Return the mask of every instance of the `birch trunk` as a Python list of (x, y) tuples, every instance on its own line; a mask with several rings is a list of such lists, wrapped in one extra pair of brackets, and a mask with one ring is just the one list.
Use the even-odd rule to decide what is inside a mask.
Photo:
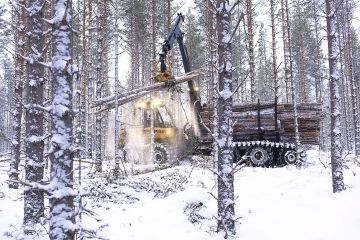
[(232, 91), (232, 62), (230, 36), (231, 35), (230, 26), (231, 15), (229, 1), (223, 0), (218, 0), (216, 5), (217, 11), (218, 48), (219, 60), (219, 95), (217, 101), (218, 132), (218, 137), (217, 141), (219, 145), (218, 160), (218, 229), (225, 232), (225, 238), (235, 233), (234, 188), (234, 178), (232, 170), (233, 160), (232, 137)]

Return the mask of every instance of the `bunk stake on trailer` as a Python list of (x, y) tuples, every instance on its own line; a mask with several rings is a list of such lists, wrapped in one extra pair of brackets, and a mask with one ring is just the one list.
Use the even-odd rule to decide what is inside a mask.
[(274, 112), (275, 124), (275, 140), (276, 142), (280, 142), (280, 136), (278, 122), (278, 98), (279, 97), (275, 96)]
[(261, 140), (262, 142), (263, 138), (264, 132), (262, 128), (261, 127), (261, 112), (260, 112), (261, 110), (260, 99), (258, 99), (257, 107), (257, 111), (258, 125), (258, 130), (259, 140)]
[[(278, 98), (279, 97), (275, 96), (274, 107), (274, 117), (275, 125), (274, 123), (275, 129), (275, 142), (278, 143), (280, 142), (280, 136), (278, 122)], [(273, 158), (274, 162), (280, 161), (280, 148), (276, 147), (273, 150)]]

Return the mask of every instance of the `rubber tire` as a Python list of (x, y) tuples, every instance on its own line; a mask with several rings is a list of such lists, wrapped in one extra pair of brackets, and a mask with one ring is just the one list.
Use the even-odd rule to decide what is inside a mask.
[(168, 162), (169, 158), (169, 154), (165, 146), (160, 144), (156, 144), (154, 148), (154, 163), (159, 164), (163, 164), (167, 162)]
[(247, 154), (251, 164), (254, 166), (269, 166), (273, 159), (273, 153), (271, 149), (270, 148), (258, 147), (254, 147), (252, 148), (251, 148), (248, 154)]

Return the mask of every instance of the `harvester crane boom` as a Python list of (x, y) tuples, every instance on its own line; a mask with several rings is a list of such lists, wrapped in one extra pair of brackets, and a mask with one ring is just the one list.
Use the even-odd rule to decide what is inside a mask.
[[(160, 65), (160, 69), (161, 73), (166, 73), (168, 66), (166, 65), (167, 59), (167, 54), (173, 47), (175, 40), (177, 40), (179, 47), (185, 72), (186, 73), (191, 72), (191, 66), (186, 46), (184, 43), (184, 34), (181, 30), (181, 26), (185, 19), (185, 17), (180, 13), (178, 13), (177, 17), (167, 38), (164, 43), (162, 47), (162, 51), (159, 55)], [(199, 116), (200, 111), (201, 112), (202, 108), (197, 92), (195, 89), (194, 83), (191, 79), (188, 83), (190, 98), (190, 103), (194, 106), (194, 110), (195, 116)]]

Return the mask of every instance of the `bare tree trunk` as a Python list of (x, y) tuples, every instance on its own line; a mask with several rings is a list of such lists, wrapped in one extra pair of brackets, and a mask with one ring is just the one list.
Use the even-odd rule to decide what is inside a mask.
[(86, 55), (87, 63), (87, 67), (86, 71), (88, 74), (88, 78), (86, 92), (87, 111), (86, 120), (86, 130), (87, 128), (86, 137), (86, 150), (88, 158), (93, 159), (94, 146), (93, 127), (93, 115), (91, 111), (90, 103), (94, 100), (93, 97), (94, 87), (93, 89), (94, 81), (94, 73), (93, 75), (94, 63), (93, 59), (94, 51), (94, 29), (89, 27), (93, 24), (93, 0), (88, 0), (87, 5), (87, 23), (88, 23), (87, 27), (88, 31), (88, 50)]
[(229, 1), (223, 0), (217, 0), (216, 9), (218, 9), (217, 16), (218, 41), (219, 45), (218, 51), (219, 55), (219, 95), (217, 101), (217, 115), (219, 120), (218, 133), (218, 137), (217, 141), (219, 145), (218, 162), (218, 229), (225, 232), (225, 238), (229, 235), (235, 234), (236, 228), (235, 230), (234, 189), (234, 177), (232, 169), (233, 161), (232, 136), (233, 129), (232, 120), (232, 62), (230, 36), (231, 35), (230, 28), (231, 15)]
[(119, 89), (118, 67), (119, 53), (119, 42), (118, 23), (118, 19), (116, 15), (115, 18), (115, 69), (114, 67), (115, 74), (115, 82), (114, 86), (115, 98), (115, 127), (114, 131), (115, 137), (115, 144), (114, 142), (115, 150), (115, 160), (114, 175), (116, 178), (119, 176), (120, 170), (120, 155), (119, 155), (121, 150), (119, 148), (119, 130), (121, 117), (119, 115), (118, 99)]
[(167, 32), (170, 32), (171, 30), (171, 16), (172, 18), (171, 9), (171, 1), (173, 0), (167, 0), (167, 15), (168, 13), (167, 18)]
[[(350, 145), (349, 145), (351, 137), (350, 138), (349, 125), (351, 124), (349, 121), (348, 115), (347, 100), (346, 102), (347, 96), (347, 78), (345, 74), (346, 70), (345, 71), (344, 60), (344, 58), (345, 60), (343, 48), (344, 50), (343, 42), (341, 38), (342, 35), (344, 39), (344, 33), (342, 30), (344, 22), (341, 18), (344, 16), (337, 14), (336, 18), (337, 32), (338, 36), (337, 41), (339, 49), (340, 49), (339, 54), (340, 73), (339, 78), (340, 85), (339, 86), (340, 92), (343, 97), (341, 112), (342, 110), (342, 125), (341, 123), (342, 129), (341, 127), (342, 135), (342, 139), (345, 145), (345, 149), (348, 150), (350, 149)], [(340, 10), (343, 12), (344, 9), (340, 8), (339, 7), (339, 12)], [(341, 28), (340, 24), (342, 24)]]
[[(151, 0), (151, 56), (153, 61), (151, 62), (155, 63), (156, 55), (156, 20), (155, 22), (156, 16), (156, 0)], [(154, 122), (155, 112), (154, 114), (155, 109), (150, 109), (150, 157), (150, 161), (154, 163), (154, 155), (155, 141)], [(152, 74), (152, 76), (155, 76), (154, 65), (153, 63)], [(152, 96), (152, 94), (150, 94), (150, 99)], [(149, 83), (152, 84), (152, 83), (153, 82)]]
[(289, 60), (289, 56), (287, 42), (287, 24), (288, 24), (285, 17), (286, 16), (286, 12), (284, 4), (284, 0), (280, 0), (281, 4), (281, 13), (282, 23), (283, 43), (284, 60), (285, 80), (285, 90), (286, 102), (288, 103), (290, 100), (291, 93), (290, 88), (290, 79)]
[(305, 61), (304, 56), (305, 58), (305, 53), (303, 37), (303, 33), (301, 33), (300, 46), (300, 53), (299, 72), (299, 85), (300, 99), (300, 103), (307, 103), (307, 91), (306, 82), (307, 82), (305, 70)]
[(71, 50), (72, 44), (71, 33), (72, 15), (71, 0), (54, 0), (54, 16), (52, 24), (53, 28), (52, 39), (53, 46), (52, 59), (52, 70), (54, 82), (53, 86), (54, 98), (52, 104), (52, 111), (51, 111), (53, 126), (53, 135), (51, 141), (50, 157), (52, 162), (51, 169), (51, 174), (50, 192), (53, 193), (50, 199), (50, 231), (49, 233), (50, 239), (63, 240), (69, 240), (74, 239), (76, 227), (74, 222), (75, 214), (73, 200), (74, 196), (73, 185), (73, 163), (74, 147), (72, 146), (73, 134), (72, 130), (73, 124), (72, 97), (72, 76), (73, 72)]
[[(43, 60), (45, 43), (44, 40), (44, 24), (43, 17), (45, 4), (45, 0), (28, 0), (28, 8), (34, 11), (28, 12), (27, 21), (27, 34), (28, 38), (27, 43), (28, 48), (27, 73), (27, 87), (26, 91), (27, 97), (27, 104), (25, 121), (26, 123), (26, 141), (25, 150), (26, 154), (25, 177), (26, 181), (32, 183), (39, 183), (43, 180), (44, 168), (43, 154), (44, 150), (44, 146), (43, 111), (38, 107), (43, 105), (43, 101), (44, 67), (38, 63)], [(24, 191), (24, 222), (27, 227), (40, 221), (40, 218), (44, 216), (44, 193), (40, 190), (31, 188)], [(28, 233), (31, 233), (31, 229)]]
[(350, 5), (349, 0), (346, 0), (347, 27), (346, 32), (347, 30), (347, 40), (348, 62), (348, 72), (350, 87), (350, 95), (352, 106), (352, 110), (354, 138), (355, 151), (355, 155), (360, 155), (360, 138), (359, 134), (360, 134), (359, 126), (357, 121), (358, 115), (358, 107), (357, 94), (355, 81), (354, 77), (353, 64), (353, 56), (351, 27), (352, 26), (351, 21), (352, 17), (351, 10), (352, 9)]
[(315, 81), (315, 85), (316, 101), (317, 103), (321, 103), (323, 102), (322, 98), (323, 84), (321, 68), (321, 57), (320, 53), (321, 49), (321, 40), (319, 40), (319, 31), (318, 27), (319, 21), (317, 13), (317, 9), (318, 9), (316, 0), (313, 0), (314, 16), (314, 28), (315, 32), (316, 50), (316, 69), (317, 73), (316, 75), (317, 79)]
[[(313, 0), (314, 20), (315, 39), (316, 43), (316, 70), (317, 72), (315, 82), (316, 101), (317, 103), (321, 103), (322, 107), (323, 109), (324, 107), (323, 94), (323, 79), (321, 65), (321, 41), (319, 38), (319, 21), (317, 11), (318, 13), (318, 5), (317, 0)], [(324, 133), (324, 124), (325, 120), (324, 118), (321, 122), (320, 131), (320, 139), (322, 139), (322, 141), (320, 141), (320, 146), (319, 144), (320, 149), (324, 149), (325, 146), (324, 141), (325, 138)]]
[(295, 135), (295, 143), (296, 157), (296, 161), (299, 162), (300, 160), (300, 154), (299, 150), (300, 146), (299, 129), (298, 121), (297, 102), (295, 90), (295, 84), (293, 74), (293, 65), (292, 44), (291, 37), (290, 24), (289, 9), (288, 0), (285, 0), (286, 17), (287, 25), (287, 30), (288, 42), (287, 42), (289, 57), (289, 68), (290, 78), (292, 101), (294, 109), (294, 115)]
[[(103, 69), (105, 64), (104, 63), (105, 59), (103, 58), (104, 44), (105, 46), (104, 39), (105, 31), (104, 26), (105, 16), (104, 16), (106, 4), (107, 4), (106, 0), (104, 1), (98, 2), (97, 9), (98, 13), (97, 18), (97, 55), (96, 78), (96, 99), (100, 99), (102, 96), (104, 85)], [(96, 115), (95, 132), (95, 136), (96, 140), (95, 149), (96, 153), (95, 160), (95, 166), (96, 172), (102, 172), (103, 150), (104, 152), (103, 145), (103, 128), (104, 128), (102, 119), (103, 115), (101, 114)]]
[(12, 146), (10, 166), (9, 177), (9, 187), (17, 189), (18, 187), (18, 175), (20, 159), (21, 149), (21, 137), (22, 121), (23, 105), (22, 107), (23, 99), (23, 87), (25, 76), (25, 65), (24, 60), (22, 56), (25, 56), (25, 48), (24, 44), (25, 40), (25, 22), (26, 14), (25, 9), (19, 6), (25, 5), (25, 0), (17, 0), (18, 7), (17, 5), (16, 15), (15, 19), (17, 19), (16, 40), (15, 46), (17, 55), (16, 54), (15, 69), (15, 78), (14, 101), (15, 104), (13, 114), (13, 133)]
[(81, 22), (82, 20), (82, 27), (81, 31), (82, 39), (82, 54), (81, 71), (82, 76), (80, 89), (81, 88), (80, 94), (81, 94), (80, 104), (81, 110), (79, 118), (80, 118), (81, 124), (80, 122), (81, 128), (80, 145), (82, 146), (82, 150), (80, 154), (81, 159), (86, 157), (87, 143), (87, 138), (86, 134), (87, 130), (87, 113), (88, 115), (87, 106), (87, 83), (89, 80), (89, 71), (88, 69), (89, 65), (87, 56), (89, 49), (89, 44), (87, 32), (87, 23), (86, 19), (87, 9), (87, 2), (88, 1), (84, 0), (82, 4), (82, 10), (81, 12), (82, 16)]
[(246, 10), (247, 22), (248, 38), (248, 42), (249, 68), (250, 87), (251, 97), (251, 102), (255, 102), (255, 66), (254, 45), (253, 24), (253, 19), (252, 12), (253, 14), (252, 4), (252, 0), (246, 0)]
[(278, 98), (279, 96), (279, 86), (277, 70), (277, 65), (276, 46), (276, 35), (275, 16), (275, 11), (274, 0), (270, 0), (271, 16), (271, 20), (272, 38), (272, 67), (274, 86), (274, 94), (275, 98)]
[(339, 84), (339, 80), (337, 62), (338, 49), (336, 37), (336, 20), (335, 16), (338, 5), (338, 1), (334, 0), (326, 0), (326, 9), (327, 31), (329, 62), (330, 88), (331, 112), (331, 157), (332, 173), (333, 193), (338, 192), (344, 190), (345, 188), (343, 180), (342, 164), (342, 160), (341, 156), (342, 154), (341, 137), (341, 104)]

